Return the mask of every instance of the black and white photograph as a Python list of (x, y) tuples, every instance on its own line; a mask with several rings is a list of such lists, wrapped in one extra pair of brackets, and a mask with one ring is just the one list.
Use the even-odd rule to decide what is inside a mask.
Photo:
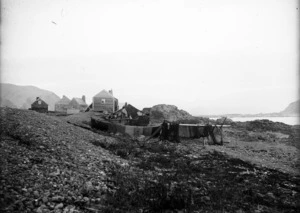
[(0, 42), (0, 213), (155, 213), (300, 213), (300, 47), (300, 17), (299, 0), (0, 0)]

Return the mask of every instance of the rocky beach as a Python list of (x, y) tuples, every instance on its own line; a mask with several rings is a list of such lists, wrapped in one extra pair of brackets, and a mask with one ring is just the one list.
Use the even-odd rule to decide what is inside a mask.
[(163, 142), (153, 139), (146, 141), (80, 127), (83, 123), (88, 128), (90, 112), (66, 117), (43, 114), (27, 110), (7, 108), (1, 108), (0, 191), (0, 208), (1, 212), (117, 212), (277, 212), (299, 212), (300, 208), (299, 148), (299, 126), (292, 126), (269, 121), (233, 122), (229, 128), (224, 129), (224, 138), (225, 142), (223, 146), (205, 145), (198, 139), (182, 139), (180, 143)]

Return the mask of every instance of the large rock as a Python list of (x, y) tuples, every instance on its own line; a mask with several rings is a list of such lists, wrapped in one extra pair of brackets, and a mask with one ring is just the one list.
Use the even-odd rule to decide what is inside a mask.
[(193, 119), (194, 117), (187, 112), (183, 110), (178, 109), (176, 106), (172, 105), (160, 104), (161, 105), (156, 105), (151, 108), (150, 113), (150, 121), (152, 124), (155, 123), (160, 123), (164, 121), (165, 120), (171, 121), (175, 121)]

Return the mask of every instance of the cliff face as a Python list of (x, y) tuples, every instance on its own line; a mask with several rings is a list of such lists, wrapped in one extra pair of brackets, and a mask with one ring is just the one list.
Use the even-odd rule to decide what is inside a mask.
[(299, 110), (300, 104), (300, 100), (297, 100), (297, 101), (290, 103), (284, 110), (280, 112), (282, 115), (289, 116), (298, 116), (300, 115)]
[(55, 94), (55, 93), (32, 86), (21, 86), (10, 84), (2, 83), (0, 84), (1, 90), (1, 106), (6, 106), (15, 108), (19, 108), (26, 109), (30, 108), (32, 103), (35, 101), (36, 97), (39, 97), (48, 104), (48, 110), (54, 111), (54, 106), (56, 102), (61, 99)]

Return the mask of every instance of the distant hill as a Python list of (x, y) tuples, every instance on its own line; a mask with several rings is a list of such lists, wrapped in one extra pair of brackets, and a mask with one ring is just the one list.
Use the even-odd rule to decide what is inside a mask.
[(284, 110), (279, 113), (286, 116), (299, 116), (300, 112), (299, 114), (300, 100), (297, 100), (297, 101), (290, 103)]
[(299, 113), (300, 107), (300, 100), (297, 100), (297, 101), (290, 103), (283, 111), (279, 112), (267, 113), (249, 114), (230, 114), (212, 115), (205, 115), (208, 117), (213, 117), (211, 118), (223, 116), (230, 117), (277, 117), (296, 116), (300, 116), (300, 111)]
[(43, 99), (48, 105), (48, 110), (54, 111), (54, 106), (57, 101), (60, 100), (59, 96), (58, 96), (54, 93), (50, 91), (41, 89), (37, 87), (31, 86), (20, 86), (12, 84), (4, 83), (0, 83), (1, 93), (0, 99), (1, 103), (1, 106), (9, 106), (7, 107), (26, 109), (30, 108), (32, 103), (35, 101), (36, 97), (39, 97)]
[(11, 101), (6, 99), (2, 99), (2, 96), (0, 100), (0, 106), (2, 107), (6, 107), (4, 106), (12, 108), (17, 108)]

